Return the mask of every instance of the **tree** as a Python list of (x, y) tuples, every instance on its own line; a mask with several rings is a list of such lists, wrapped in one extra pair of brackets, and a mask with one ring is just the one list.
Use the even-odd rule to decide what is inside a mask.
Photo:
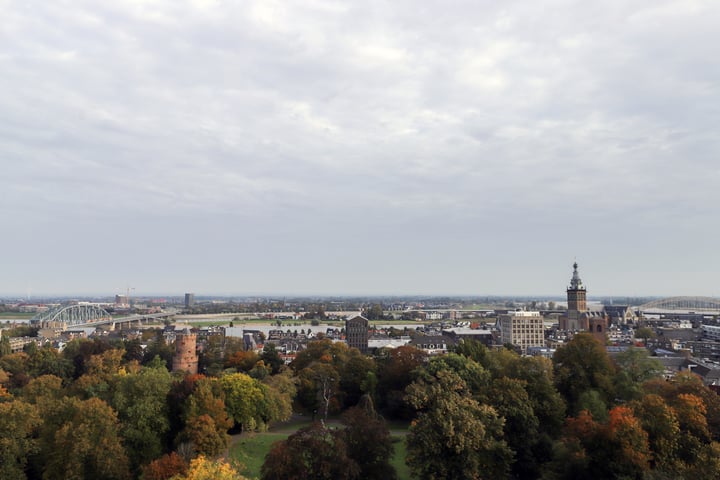
[[(261, 359), (270, 367), (272, 371), (272, 375), (277, 374), (280, 370), (280, 368), (284, 365), (284, 361), (280, 356), (274, 344), (270, 343), (265, 343), (263, 347), (263, 351), (261, 355)], [(304, 334), (304, 329), (302, 333)]]
[(342, 393), (344, 407), (348, 407), (356, 405), (364, 393), (368, 393), (366, 389), (371, 388), (371, 384), (367, 382), (369, 372), (374, 374), (376, 369), (375, 360), (362, 354), (356, 349), (350, 349), (344, 363), (338, 366), (339, 380), (339, 387)]
[(120, 432), (127, 446), (133, 468), (137, 469), (141, 465), (145, 464), (158, 457), (163, 453), (164, 446), (169, 443), (166, 434), (170, 428), (167, 398), (172, 382), (172, 377), (166, 369), (144, 368), (138, 373), (119, 376), (111, 396), (111, 403), (118, 413), (121, 424)]
[(648, 394), (631, 404), (635, 415), (639, 420), (643, 429), (647, 432), (650, 450), (652, 454), (652, 466), (661, 471), (679, 476), (679, 447), (680, 425), (675, 412), (658, 394)]
[(62, 386), (62, 379), (53, 375), (44, 375), (30, 381), (26, 387), (22, 390), (21, 394), (22, 398), (31, 403), (35, 404), (55, 401), (65, 395)]
[(29, 456), (37, 452), (39, 447), (36, 438), (38, 429), (41, 424), (41, 419), (37, 407), (19, 400), (8, 402), (0, 402), (0, 478), (7, 479), (21, 479), (26, 478), (25, 472)]
[(144, 353), (141, 340), (138, 338), (134, 338), (136, 339), (129, 340), (125, 342), (125, 352), (123, 357), (126, 362), (135, 361), (142, 362), (144, 358)]
[(493, 407), (481, 404), (472, 398), (468, 387), (458, 374), (450, 370), (441, 370), (429, 379), (421, 378), (407, 388), (409, 402), (419, 411), (417, 419), (412, 422), (407, 438), (408, 457), (406, 461), (415, 477), (422, 479), (447, 479), (462, 478), (466, 479), (497, 478), (506, 476), (512, 457), (512, 453), (503, 439), (503, 420)]
[(174, 345), (168, 345), (163, 335), (161, 330), (158, 329), (155, 333), (155, 338), (149, 342), (147, 347), (145, 350), (142, 362), (143, 365), (152, 362), (158, 355), (165, 363), (166, 369), (170, 371), (172, 368), (173, 357), (175, 353)]
[(359, 468), (356, 462), (348, 456), (346, 444), (340, 435), (327, 428), (317, 421), (311, 425), (303, 428), (291, 435), (286, 440), (274, 442), (261, 468), (261, 480), (302, 480), (306, 479), (327, 480), (350, 480), (359, 478)]
[(196, 389), (188, 398), (186, 402), (185, 420), (186, 426), (178, 441), (190, 441), (196, 453), (211, 456), (216, 456), (228, 446), (230, 436), (226, 433), (233, 425), (232, 420), (228, 417), (224, 400), (213, 391), (213, 386), (218, 382), (210, 379), (202, 379), (195, 383)]
[(240, 371), (249, 372), (256, 364), (260, 360), (260, 356), (254, 351), (250, 350), (246, 351), (239, 350), (226, 357), (225, 364), (225, 368), (234, 368)]
[[(394, 450), (389, 430), (386, 423), (376, 415), (372, 408), (353, 407), (343, 414), (342, 421), (345, 428), (339, 432), (347, 445), (347, 455), (356, 462), (359, 468), (359, 478), (371, 480), (393, 480), (397, 477), (395, 469), (390, 462)], [(368, 404), (372, 405), (371, 399)]]
[(532, 404), (525, 389), (525, 381), (505, 377), (494, 379), (488, 392), (486, 402), (497, 410), (497, 413), (505, 419), (503, 430), (506, 441), (514, 453), (515, 460), (512, 465), (512, 472), (518, 478), (538, 478), (540, 473), (540, 465), (547, 459), (542, 448), (539, 429), (540, 424), (532, 408)]
[(619, 406), (610, 410), (608, 424), (596, 422), (588, 411), (584, 410), (575, 418), (567, 418), (562, 443), (557, 450), (557, 456), (552, 468), (556, 478), (570, 479), (574, 478), (623, 479), (643, 479), (649, 468), (650, 452), (647, 433), (642, 429), (640, 420), (636, 418), (629, 407)]
[(11, 344), (10, 346), (9, 336), (7, 336), (4, 332), (0, 337), (0, 357), (12, 353)]
[(582, 333), (574, 336), (572, 340), (556, 350), (553, 360), (555, 367), (555, 377), (558, 390), (563, 396), (568, 404), (569, 413), (576, 414), (581, 410), (580, 405), (581, 396), (585, 391), (593, 390), (597, 391), (602, 401), (606, 403), (614, 398), (612, 384), (613, 368), (603, 345), (590, 334)]
[(258, 381), (243, 373), (236, 373), (222, 376), (219, 381), (222, 389), (225, 395), (225, 402), (228, 413), (233, 420), (235, 424), (240, 425), (243, 430), (255, 429), (261, 420), (260, 413), (258, 407), (264, 401), (264, 394)]
[(643, 430), (640, 420), (635, 417), (632, 410), (625, 406), (617, 406), (609, 411), (609, 422), (604, 431), (604, 443), (607, 447), (602, 450), (607, 456), (600, 456), (601, 460), (597, 470), (602, 471), (603, 466), (608, 472), (608, 478), (633, 478), (640, 479), (644, 478), (644, 474), (649, 468), (649, 461), (651, 457), (647, 433)]
[(615, 389), (617, 397), (625, 401), (630, 401), (642, 397), (643, 393), (642, 384), (651, 379), (660, 377), (662, 375), (664, 368), (658, 360), (650, 357), (647, 350), (643, 348), (630, 347), (629, 349), (616, 355), (614, 359), (618, 371), (614, 378)]
[(221, 460), (209, 460), (204, 456), (200, 456), (192, 460), (188, 469), (184, 475), (177, 475), (171, 480), (245, 480), (245, 477), (241, 476), (237, 470), (229, 464)]
[(85, 401), (73, 400), (66, 404), (70, 409), (71, 419), (55, 431), (53, 442), (49, 449), (48, 463), (43, 474), (43, 478), (61, 478), (69, 480), (81, 480), (89, 478), (115, 479), (122, 480), (130, 478), (128, 467), (128, 459), (118, 436), (119, 424), (116, 414), (109, 405), (96, 397)]
[(171, 452), (153, 461), (143, 468), (142, 477), (143, 480), (168, 480), (177, 475), (184, 475), (188, 468), (187, 462), (179, 455), (175, 452)]
[(381, 304), (372, 304), (364, 313), (366, 318), (369, 320), (380, 320), (384, 318), (384, 314), (383, 309)]
[(412, 372), (423, 364), (427, 358), (427, 353), (412, 346), (402, 346), (395, 349), (384, 349), (377, 360), (378, 367), (377, 390), (378, 403), (383, 412), (393, 417), (410, 418), (414, 413), (405, 399), (405, 389), (413, 380)]
[(478, 395), (489, 387), (490, 383), (490, 374), (480, 364), (469, 358), (453, 353), (432, 358), (425, 369), (420, 369), (416, 370), (416, 375), (421, 378), (425, 376), (425, 380), (429, 380), (443, 370), (450, 370), (456, 373), (465, 383), (469, 391), (473, 395)]
[(551, 439), (558, 438), (565, 420), (566, 405), (562, 397), (556, 389), (554, 383), (554, 374), (552, 361), (543, 357), (523, 357), (517, 356), (515, 360), (507, 364), (503, 371), (506, 376), (523, 381), (533, 411), (541, 426), (541, 436), (549, 448)]
[(639, 327), (635, 332), (635, 338), (643, 339), (643, 345), (647, 345), (648, 339), (656, 337), (655, 331), (651, 328), (647, 327)]
[(30, 357), (28, 361), (28, 368), (29, 374), (33, 377), (37, 377), (43, 375), (54, 375), (64, 380), (70, 379), (74, 370), (72, 362), (62, 357), (55, 348), (47, 346), (40, 349), (36, 349)]
[(29, 382), (31, 378), (28, 373), (29, 367), (29, 356), (24, 352), (19, 352), (0, 356), (0, 368), (9, 375), (10, 378), (9, 389), (19, 389), (23, 387)]
[(205, 414), (190, 419), (186, 427), (185, 434), (192, 444), (193, 449), (197, 453), (211, 457), (216, 457), (226, 449), (228, 445), (228, 436), (226, 432), (218, 431), (215, 421), (209, 415)]
[(702, 380), (696, 375), (689, 372), (680, 372), (669, 382), (661, 379), (653, 380), (646, 382), (643, 387), (647, 393), (654, 393), (659, 395), (674, 408), (678, 407), (675, 402), (680, 394), (688, 394), (693, 395), (701, 399), (706, 413), (705, 417), (710, 435), (714, 441), (720, 440), (720, 396), (703, 384)]

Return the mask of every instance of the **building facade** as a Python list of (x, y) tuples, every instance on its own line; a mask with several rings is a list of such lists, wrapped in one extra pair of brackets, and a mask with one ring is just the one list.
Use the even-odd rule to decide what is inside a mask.
[(500, 333), (500, 339), (502, 344), (511, 344), (520, 348), (522, 354), (526, 354), (530, 347), (545, 347), (543, 318), (538, 311), (516, 311), (501, 315), (498, 318)]
[(358, 315), (348, 320), (347, 320), (345, 325), (346, 341), (349, 347), (358, 349), (363, 353), (367, 353), (368, 349), (368, 338), (369, 340), (368, 329), (369, 323), (367, 319), (359, 315)]

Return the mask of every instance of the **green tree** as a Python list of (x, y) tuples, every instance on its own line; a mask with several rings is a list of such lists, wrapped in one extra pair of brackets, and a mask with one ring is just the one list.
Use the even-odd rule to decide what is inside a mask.
[(9, 336), (5, 335), (4, 331), (0, 337), (0, 357), (12, 353), (11, 344), (10, 346)]
[(117, 412), (121, 423), (120, 431), (127, 447), (133, 467), (136, 469), (161, 455), (168, 441), (166, 435), (170, 428), (167, 398), (172, 382), (172, 377), (166, 369), (142, 368), (139, 373), (119, 376), (113, 391), (111, 403)]
[(635, 332), (635, 338), (639, 338), (643, 340), (643, 345), (647, 345), (648, 339), (656, 337), (655, 331), (649, 327), (639, 327)]
[(140, 363), (144, 360), (144, 353), (141, 340), (137, 338), (130, 340), (126, 341), (124, 345), (125, 351), (123, 358), (126, 362), (136, 361)]
[(641, 398), (644, 392), (642, 387), (643, 383), (651, 379), (660, 377), (662, 375), (664, 368), (658, 360), (651, 357), (646, 349), (642, 348), (630, 347), (629, 349), (616, 355), (614, 361), (617, 367), (617, 372), (614, 378), (615, 391), (617, 397), (625, 401), (635, 400)]
[(635, 415), (639, 420), (643, 429), (648, 433), (648, 439), (652, 457), (652, 466), (659, 471), (667, 472), (671, 476), (680, 477), (679, 460), (679, 449), (680, 425), (675, 412), (658, 394), (648, 394), (631, 404)]
[(144, 365), (152, 362), (158, 355), (165, 363), (166, 369), (170, 371), (172, 368), (173, 357), (175, 353), (174, 346), (167, 344), (161, 330), (157, 330), (154, 339), (148, 342), (148, 345), (144, 353), (142, 363)]
[(262, 420), (259, 407), (264, 400), (264, 393), (258, 381), (243, 373), (235, 373), (222, 376), (219, 380), (220, 385), (225, 395), (225, 402), (228, 413), (235, 423), (241, 426), (243, 430), (254, 430)]
[(394, 451), (390, 434), (386, 422), (377, 416), (373, 410), (360, 407), (354, 407), (343, 413), (342, 422), (345, 428), (338, 432), (342, 437), (347, 447), (347, 455), (356, 462), (359, 468), (359, 478), (370, 480), (394, 480), (397, 476), (395, 468), (389, 463)]
[(74, 369), (72, 362), (59, 354), (56, 349), (47, 346), (40, 349), (36, 349), (30, 357), (28, 361), (28, 366), (29, 374), (33, 377), (37, 377), (43, 375), (54, 375), (64, 380), (69, 380), (72, 376)]
[(390, 417), (405, 418), (410, 418), (415, 412), (405, 400), (405, 389), (412, 383), (414, 370), (423, 365), (428, 356), (426, 352), (411, 346), (402, 346), (395, 349), (383, 349), (377, 359), (378, 370), (377, 381), (377, 395), (379, 408)]
[(112, 408), (100, 399), (92, 398), (85, 401), (73, 400), (66, 404), (70, 418), (54, 433), (52, 443), (48, 451), (48, 462), (42, 477), (46, 479), (62, 478), (69, 480), (81, 480), (90, 478), (123, 480), (130, 478), (128, 467), (128, 459), (118, 434), (120, 425)]
[(499, 415), (503, 417), (505, 421), (503, 429), (506, 441), (514, 453), (514, 461), (512, 465), (512, 472), (516, 478), (539, 478), (541, 463), (549, 459), (540, 438), (540, 424), (538, 419), (535, 415), (523, 381), (506, 377), (494, 379), (487, 395), (486, 403), (494, 407)]
[(261, 480), (302, 480), (306, 479), (327, 480), (351, 480), (359, 478), (360, 469), (355, 461), (348, 456), (347, 447), (341, 435), (318, 422), (303, 428), (291, 435), (286, 440), (274, 442), (261, 468)]
[(196, 453), (213, 457), (217, 455), (228, 446), (230, 438), (227, 431), (234, 425), (227, 413), (225, 403), (221, 395), (217, 395), (213, 387), (218, 380), (203, 378), (196, 382), (194, 392), (187, 398), (185, 416), (185, 429), (179, 438), (179, 442), (187, 441), (191, 443)]
[(284, 361), (280, 356), (274, 344), (270, 343), (265, 343), (263, 347), (263, 351), (261, 355), (261, 359), (271, 368), (273, 375), (277, 374), (280, 370), (280, 368), (284, 365)]
[(384, 318), (384, 314), (383, 309), (381, 304), (372, 304), (364, 313), (364, 315), (367, 319), (372, 321), (375, 320), (380, 320)]
[(342, 392), (343, 403), (345, 407), (356, 406), (361, 397), (371, 385), (367, 383), (368, 373), (374, 374), (376, 370), (376, 365), (373, 359), (362, 354), (356, 349), (350, 349), (344, 362), (338, 366), (339, 380), (339, 388)]
[(614, 398), (613, 392), (612, 379), (614, 372), (613, 367), (603, 345), (590, 334), (582, 333), (574, 336), (572, 340), (556, 350), (553, 360), (555, 367), (555, 377), (558, 390), (567, 402), (570, 414), (577, 414), (580, 410), (580, 400), (583, 393), (592, 390), (597, 391), (603, 402), (607, 403)]
[(0, 479), (26, 479), (26, 468), (29, 456), (37, 452), (39, 447), (36, 438), (38, 429), (41, 424), (41, 419), (37, 407), (19, 400), (8, 402), (0, 402)]
[(29, 382), (31, 378), (28, 373), (29, 369), (29, 355), (24, 352), (19, 352), (0, 356), (0, 368), (10, 376), (9, 387), (10, 390), (17, 389), (19, 390)]
[(409, 402), (419, 411), (417, 419), (412, 422), (407, 438), (408, 456), (406, 462), (417, 479), (473, 479), (506, 477), (513, 454), (503, 439), (503, 420), (493, 407), (481, 404), (474, 400), (466, 384), (458, 374), (450, 370), (440, 370), (432, 378), (421, 378), (407, 388)]

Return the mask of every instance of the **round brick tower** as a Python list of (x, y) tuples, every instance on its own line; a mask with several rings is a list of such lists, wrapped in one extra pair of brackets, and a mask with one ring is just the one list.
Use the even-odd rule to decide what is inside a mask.
[(182, 333), (177, 334), (175, 342), (176, 350), (173, 360), (173, 371), (184, 371), (193, 374), (197, 374), (198, 370), (198, 356), (196, 350), (196, 334), (190, 333), (187, 329)]

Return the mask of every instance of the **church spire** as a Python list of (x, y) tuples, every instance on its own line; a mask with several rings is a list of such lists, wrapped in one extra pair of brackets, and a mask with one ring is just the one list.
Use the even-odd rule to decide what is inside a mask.
[(579, 276), (578, 269), (578, 265), (576, 261), (573, 265), (574, 270), (573, 271), (573, 275), (571, 280), (570, 289), (577, 290), (585, 289)]

